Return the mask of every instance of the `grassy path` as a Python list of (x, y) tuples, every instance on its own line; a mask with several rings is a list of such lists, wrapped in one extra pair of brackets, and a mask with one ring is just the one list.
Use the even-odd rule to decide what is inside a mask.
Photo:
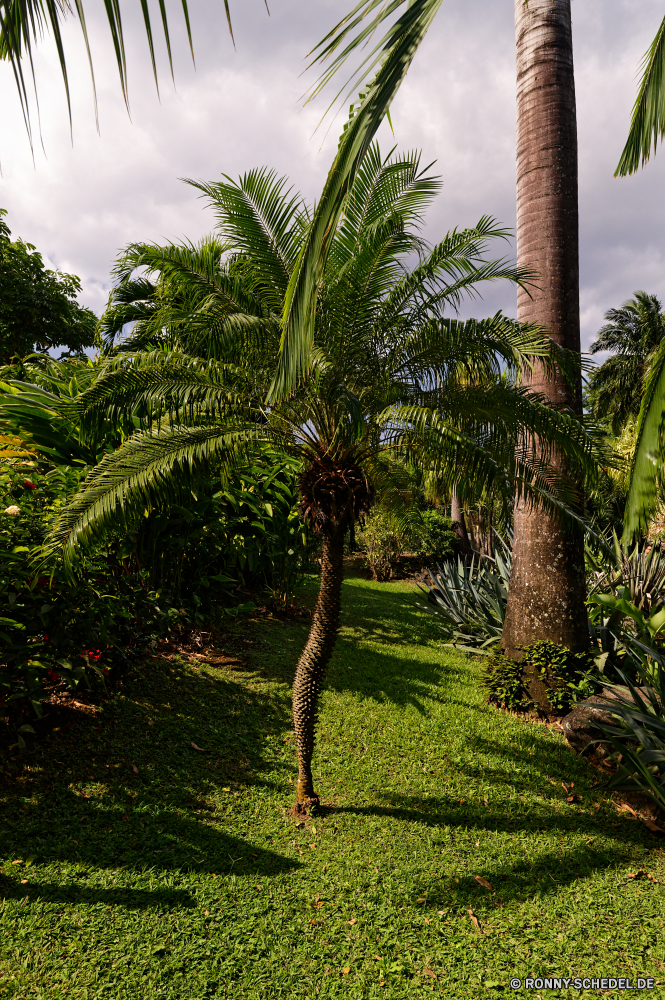
[[(653, 976), (665, 983), (665, 863), (653, 836), (589, 789), (592, 774), (554, 731), (497, 712), (483, 703), (478, 662), (441, 649), (435, 623), (405, 605), (413, 588), (352, 578), (344, 584), (344, 627), (324, 697), (315, 770), (327, 813), (298, 828), (290, 815), (296, 757), (289, 719), (289, 684), (307, 625), (258, 619), (236, 624), (224, 662), (155, 661), (101, 712), (39, 743), (23, 760), (3, 765), (0, 794), (0, 998), (153, 1000), (329, 998), (477, 997), (509, 995), (512, 976)], [(573, 782), (581, 800), (569, 803), (561, 781)], [(564, 988), (530, 997), (578, 996)], [(661, 882), (627, 878), (641, 868)]]

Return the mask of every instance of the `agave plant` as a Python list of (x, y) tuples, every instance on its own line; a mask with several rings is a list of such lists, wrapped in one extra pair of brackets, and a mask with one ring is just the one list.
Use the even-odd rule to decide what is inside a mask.
[(492, 557), (475, 553), (470, 560), (458, 557), (437, 566), (436, 574), (429, 572), (431, 589), (419, 588), (427, 594), (427, 604), (416, 602), (416, 606), (439, 619), (449, 645), (477, 653), (490, 653), (491, 649), (501, 638), (505, 616), (512, 558), (510, 546), (495, 532), (498, 543)]
[[(300, 508), (322, 541), (321, 583), (310, 632), (295, 672), (293, 710), (299, 762), (296, 809), (304, 810), (317, 801), (312, 771), (317, 702), (339, 629), (345, 533), (377, 499), (396, 518), (408, 523), (412, 499), (393, 456), (422, 460), (465, 493), (502, 482), (562, 514), (569, 496), (567, 482), (530, 450), (536, 436), (544, 447), (565, 450), (581, 476), (593, 465), (594, 441), (572, 415), (550, 407), (515, 382), (537, 357), (545, 367), (567, 359), (543, 334), (498, 314), (487, 320), (460, 322), (443, 314), (484, 281), (525, 276), (504, 260), (486, 259), (489, 242), (505, 234), (488, 218), (469, 231), (453, 231), (432, 247), (419, 234), (423, 211), (438, 189), (438, 180), (421, 169), (418, 155), (382, 157), (376, 145), (369, 151), (345, 200), (344, 214), (333, 228), (316, 298), (314, 342), (295, 388), (266, 402), (266, 357), (276, 361), (280, 332), (279, 316), (311, 235), (308, 212), (272, 172), (254, 171), (239, 180), (199, 186), (217, 213), (219, 242), (227, 247), (225, 259), (189, 246), (131, 248), (124, 279), (134, 281), (134, 269), (147, 267), (158, 280), (166, 274), (179, 302), (195, 302), (189, 317), (178, 304), (177, 319), (165, 293), (162, 325), (150, 309), (150, 328), (163, 330), (160, 346), (140, 353), (120, 352), (106, 360), (100, 378), (75, 401), (84, 427), (142, 412), (143, 429), (101, 461), (56, 525), (51, 542), (64, 548), (66, 560), (105, 531), (141, 516), (149, 505), (180, 501), (200, 475), (231, 468), (268, 441), (301, 460)], [(199, 357), (183, 352), (198, 344)]]
[[(665, 553), (659, 544), (654, 545), (643, 539), (631, 547), (625, 546), (614, 531), (610, 551), (605, 547), (601, 561), (588, 549), (587, 556), (592, 572), (590, 597), (596, 594), (616, 594), (619, 588), (623, 588), (626, 598), (647, 618), (665, 603)], [(605, 566), (611, 553), (614, 557), (610, 566)]]
[(660, 808), (665, 808), (665, 662), (660, 651), (641, 643), (633, 643), (636, 660), (636, 674), (634, 678), (619, 670), (619, 676), (624, 685), (623, 689), (616, 685), (607, 685), (613, 694), (613, 700), (592, 706), (614, 717), (612, 725), (593, 723), (601, 734), (600, 739), (607, 741), (614, 747), (615, 754), (611, 754), (617, 765), (616, 772), (603, 787), (619, 791), (642, 791), (649, 795)]

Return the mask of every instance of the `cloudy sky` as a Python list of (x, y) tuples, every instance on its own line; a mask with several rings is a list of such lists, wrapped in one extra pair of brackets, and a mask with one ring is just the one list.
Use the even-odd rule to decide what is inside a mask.
[[(231, 0), (236, 42), (235, 51), (228, 35), (221, 0), (190, 0), (196, 61), (193, 69), (174, 1), (172, 5), (175, 90), (162, 59), (161, 100), (156, 95), (137, 3), (123, 4), (130, 82), (131, 119), (126, 113), (101, 0), (89, 0), (86, 7), (96, 73), (100, 131), (96, 130), (89, 73), (78, 27), (74, 21), (65, 30), (69, 59), (74, 129), (71, 142), (61, 76), (51, 42), (43, 43), (37, 63), (43, 148), (37, 143), (33, 162), (9, 66), (0, 65), (0, 206), (7, 209), (11, 232), (35, 244), (52, 265), (82, 277), (84, 303), (101, 313), (110, 288), (110, 271), (117, 251), (131, 241), (197, 239), (212, 228), (212, 215), (180, 177), (213, 179), (267, 164), (286, 174), (310, 200), (317, 196), (333, 156), (342, 119), (335, 121), (327, 137), (315, 130), (326, 104), (320, 100), (303, 108), (300, 98), (312, 75), (301, 76), (306, 54), (347, 8), (340, 0), (270, 0), (270, 17), (262, 0)], [(614, 180), (612, 175), (626, 137), (638, 63), (663, 17), (662, 0), (573, 0), (580, 159), (581, 295), (583, 345), (588, 347), (606, 312), (642, 287), (665, 298), (665, 149), (646, 169), (632, 179)], [(434, 242), (453, 226), (469, 226), (485, 213), (514, 228), (515, 74), (512, 0), (446, 0), (398, 96), (392, 114), (395, 136), (381, 132), (382, 147), (421, 148), (425, 162), (435, 160), (445, 186), (428, 218), (427, 237)], [(464, 313), (484, 316), (500, 307), (514, 315), (514, 291), (498, 284)]]

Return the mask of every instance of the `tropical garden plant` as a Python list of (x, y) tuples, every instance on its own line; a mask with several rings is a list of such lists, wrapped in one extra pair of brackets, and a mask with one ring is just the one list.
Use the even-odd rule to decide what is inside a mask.
[(509, 544), (498, 536), (493, 558), (474, 553), (470, 559), (460, 557), (437, 564), (436, 571), (428, 571), (427, 587), (420, 588), (427, 596), (427, 603), (416, 603), (423, 610), (441, 621), (443, 635), (449, 645), (475, 652), (489, 654), (500, 640), (503, 631), (509, 590), (512, 552)]
[[(129, 283), (141, 268), (190, 290), (191, 311), (166, 306), (159, 335), (165, 342), (142, 352), (114, 351), (95, 382), (74, 404), (84, 427), (141, 413), (142, 427), (94, 469), (53, 529), (50, 544), (63, 548), (66, 560), (155, 504), (177, 503), (204, 476), (229, 473), (267, 443), (300, 460), (299, 499), (305, 520), (321, 539), (321, 584), (308, 639), (295, 672), (293, 708), (299, 763), (296, 809), (304, 810), (317, 801), (311, 768), (318, 698), (339, 628), (345, 532), (377, 501), (395, 518), (408, 524), (413, 505), (401, 462), (423, 456), (450, 481), (462, 464), (474, 491), (500, 482), (564, 517), (572, 498), (567, 480), (542, 460), (556, 448), (566, 453), (580, 476), (593, 465), (594, 441), (570, 413), (554, 409), (515, 382), (537, 359), (545, 366), (568, 363), (566, 357), (546, 336), (498, 314), (488, 320), (460, 322), (444, 314), (485, 281), (501, 278), (523, 281), (526, 275), (503, 260), (487, 260), (488, 244), (505, 233), (487, 218), (470, 230), (452, 232), (432, 247), (419, 234), (424, 210), (439, 187), (415, 155), (382, 157), (376, 145), (367, 150), (331, 232), (313, 314), (315, 341), (290, 390), (277, 392), (283, 373), (278, 372), (266, 403), (263, 359), (278, 356), (281, 311), (288, 308), (318, 222), (281, 180), (266, 171), (253, 171), (235, 183), (229, 180), (199, 186), (216, 213), (219, 252), (190, 246), (133, 246), (120, 264)], [(543, 451), (538, 456), (526, 431), (537, 436)], [(198, 357), (181, 348), (197, 342)]]

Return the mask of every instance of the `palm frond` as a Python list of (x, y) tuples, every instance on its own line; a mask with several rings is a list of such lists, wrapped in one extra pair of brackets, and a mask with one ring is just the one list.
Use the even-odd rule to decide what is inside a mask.
[(628, 544), (646, 527), (656, 505), (664, 452), (663, 443), (663, 434), (665, 430), (665, 340), (655, 354), (646, 383), (638, 420), (636, 443), (629, 479), (629, 487), (624, 519), (623, 541)]
[(211, 184), (187, 179), (187, 183), (200, 190), (208, 200), (216, 215), (218, 231), (222, 239), (234, 248), (234, 252), (251, 260), (252, 277), (260, 290), (264, 301), (269, 301), (271, 308), (281, 311), (284, 296), (303, 238), (306, 214), (302, 198), (299, 194), (293, 194), (286, 177), (278, 177), (275, 171), (265, 167), (245, 173), (236, 184), (229, 176), (224, 181)]
[(317, 299), (328, 253), (355, 178), (376, 133), (405, 75), (443, 0), (413, 0), (386, 38), (382, 48), (380, 69), (353, 111), (341, 140), (296, 265), (291, 276), (284, 301), (282, 346), (278, 368), (270, 392), (270, 398), (278, 398), (290, 391), (309, 363), (309, 351), (313, 342)]
[[(93, 90), (96, 121), (97, 117), (96, 86), (83, 0), (7, 0), (0, 0), (0, 60), (7, 60), (11, 65), (25, 125), (32, 148), (33, 142), (29, 94), (24, 65), (28, 65), (35, 96), (38, 101), (38, 93), (34, 62), (34, 46), (42, 43), (45, 33), (52, 35), (64, 84), (71, 129), (72, 124), (70, 87), (62, 29), (62, 25), (67, 15), (75, 14), (80, 24), (89, 65)], [(127, 64), (122, 19), (118, 0), (104, 0), (104, 7), (119, 76), (122, 95), (129, 109), (129, 99)], [(147, 0), (140, 0), (140, 4), (155, 84), (159, 94), (159, 87), (152, 22)], [(159, 0), (160, 18), (171, 76), (174, 76), (169, 23), (165, 0)], [(183, 17), (192, 61), (194, 56), (188, 0), (181, 0)], [(233, 39), (229, 0), (223, 0), (229, 30)]]
[(148, 425), (162, 421), (172, 424), (199, 422), (207, 423), (227, 420), (232, 416), (259, 424), (264, 421), (263, 410), (247, 391), (247, 372), (235, 366), (205, 361), (175, 352), (158, 350), (130, 355), (121, 355), (104, 363), (94, 383), (77, 397), (73, 403), (82, 425), (91, 429), (97, 427), (100, 421), (111, 421), (128, 429), (136, 426), (136, 419)]
[(643, 58), (640, 68), (641, 76), (638, 93), (633, 109), (629, 135), (614, 175), (622, 177), (635, 173), (640, 165), (644, 166), (650, 158), (652, 147), (655, 156), (658, 141), (665, 133), (665, 19), (663, 19), (654, 40)]
[(154, 505), (182, 502), (191, 490), (195, 480), (213, 465), (222, 472), (227, 471), (245, 457), (250, 446), (259, 437), (256, 426), (235, 425), (200, 427), (168, 427), (136, 434), (111, 455), (107, 455), (87, 477), (76, 497), (58, 517), (45, 543), (45, 552), (62, 549), (66, 566), (71, 570), (78, 546), (88, 546), (104, 538), (111, 530), (130, 524)]

